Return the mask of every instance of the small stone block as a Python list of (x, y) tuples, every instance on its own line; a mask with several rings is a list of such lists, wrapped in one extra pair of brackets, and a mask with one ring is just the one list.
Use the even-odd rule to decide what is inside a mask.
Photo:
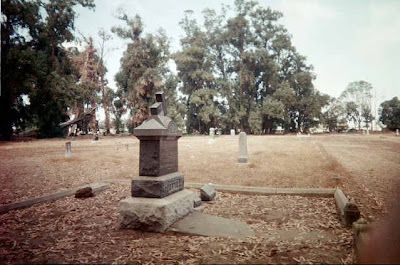
[(143, 198), (131, 197), (120, 201), (119, 205), (120, 209), (120, 227), (126, 229), (136, 229), (146, 231), (163, 232), (172, 224), (177, 220), (182, 217), (193, 211), (193, 202), (195, 194), (194, 192), (187, 190), (183, 190), (161, 199), (153, 198)]
[(194, 208), (200, 207), (202, 203), (202, 199), (201, 201), (200, 197), (196, 196), (193, 201), (194, 203)]
[(215, 190), (213, 186), (209, 184), (206, 184), (202, 186), (200, 190), (200, 197), (202, 201), (212, 201), (214, 198), (216, 194)]
[(352, 203), (347, 203), (344, 208), (344, 221), (346, 226), (350, 226), (360, 218), (360, 213), (358, 208), (356, 204)]
[(177, 172), (158, 177), (140, 176), (132, 180), (131, 193), (132, 197), (155, 198), (163, 198), (169, 195), (184, 189), (184, 177), (182, 173)]
[(239, 157), (238, 159), (238, 163), (248, 163), (248, 158), (246, 157)]
[(77, 190), (75, 194), (75, 198), (85, 198), (92, 197), (94, 196), (93, 191), (91, 187), (87, 187)]

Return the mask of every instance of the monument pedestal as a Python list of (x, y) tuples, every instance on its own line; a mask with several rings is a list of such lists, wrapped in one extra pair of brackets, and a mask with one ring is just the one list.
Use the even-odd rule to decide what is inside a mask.
[(193, 211), (194, 206), (194, 202), (198, 203), (198, 198), (196, 193), (184, 189), (184, 178), (183, 174), (178, 172), (178, 140), (182, 135), (182, 133), (171, 119), (165, 116), (167, 109), (163, 92), (155, 93), (157, 102), (150, 107), (151, 116), (140, 125), (134, 129), (134, 134), (140, 141), (139, 170), (139, 177), (132, 179), (131, 193), (132, 197), (120, 201), (120, 228), (137, 229), (146, 231), (163, 232), (173, 223), (182, 217)]
[(158, 198), (163, 198), (184, 189), (184, 176), (181, 172), (177, 172), (157, 177), (149, 176), (140, 176), (132, 180), (131, 193), (132, 197)]
[(151, 198), (131, 197), (120, 201), (120, 228), (137, 229), (145, 231), (164, 232), (169, 226), (182, 217), (193, 211), (194, 205), (194, 201), (197, 197), (196, 193), (188, 190), (183, 190), (162, 198)]

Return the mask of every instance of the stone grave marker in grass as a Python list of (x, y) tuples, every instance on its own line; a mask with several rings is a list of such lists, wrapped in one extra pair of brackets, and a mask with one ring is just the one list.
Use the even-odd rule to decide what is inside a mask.
[(71, 155), (71, 142), (66, 142), (65, 147), (66, 145), (66, 150), (65, 157), (70, 157)]
[(239, 148), (238, 163), (241, 164), (247, 164), (248, 162), (247, 142), (247, 136), (245, 132), (241, 132), (239, 135)]

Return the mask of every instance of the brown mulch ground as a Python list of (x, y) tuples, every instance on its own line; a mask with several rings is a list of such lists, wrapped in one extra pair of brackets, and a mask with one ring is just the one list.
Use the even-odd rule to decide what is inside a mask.
[(243, 239), (237, 239), (183, 235), (174, 233), (161, 234), (119, 229), (118, 220), (118, 201), (129, 195), (129, 185), (113, 183), (110, 189), (101, 192), (94, 197), (82, 200), (69, 197), (0, 215), (0, 263), (102, 263), (131, 264), (136, 262), (143, 264), (193, 264), (216, 263), (324, 263), (352, 263), (352, 240), (351, 231), (342, 227), (337, 218), (334, 200), (330, 198), (309, 198), (294, 196), (257, 196), (219, 193), (217, 200), (206, 205), (204, 212), (245, 222), (256, 232), (256, 236)]
[[(338, 222), (332, 198), (305, 198), (289, 196), (258, 196), (221, 194), (218, 201), (207, 206), (205, 212), (246, 222), (257, 232), (257, 236), (243, 241), (232, 239), (177, 235), (172, 233), (164, 235), (134, 231), (123, 231), (118, 228), (118, 201), (129, 195), (129, 185), (114, 182), (109, 189), (92, 198), (80, 200), (71, 197), (0, 215), (0, 263), (131, 263), (138, 261), (170, 264), (174, 261), (186, 263), (291, 263), (300, 262), (347, 263), (353, 261), (350, 230), (343, 229)], [(389, 135), (329, 135), (300, 138), (295, 136), (248, 136), (249, 167), (237, 167), (237, 138), (226, 136), (211, 140), (204, 136), (184, 137), (179, 140), (179, 170), (185, 174), (185, 181), (192, 182), (273, 187), (323, 188), (330, 187), (340, 187), (351, 200), (357, 203), (363, 216), (370, 221), (380, 220), (389, 210), (389, 202), (395, 198), (392, 191), (400, 176), (400, 137)], [(138, 139), (132, 137), (102, 137), (97, 143), (87, 139), (75, 139), (72, 143), (72, 157), (64, 158), (66, 139), (36, 140), (25, 142), (0, 142), (0, 205), (42, 195), (88, 183), (110, 181), (114, 179), (131, 179), (138, 174)], [(340, 177), (338, 181), (333, 179), (334, 174)]]

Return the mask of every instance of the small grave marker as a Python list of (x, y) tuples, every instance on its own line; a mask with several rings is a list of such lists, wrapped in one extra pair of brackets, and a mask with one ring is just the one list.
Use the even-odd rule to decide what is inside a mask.
[(230, 130), (230, 135), (233, 136), (235, 136), (235, 130), (233, 129)]
[(239, 135), (239, 148), (238, 163), (247, 163), (248, 161), (247, 143), (247, 136), (245, 132), (241, 132)]
[(66, 142), (66, 150), (65, 157), (70, 157), (71, 155), (71, 142)]
[(214, 139), (215, 135), (215, 128), (211, 127), (209, 130), (209, 134), (211, 139)]

